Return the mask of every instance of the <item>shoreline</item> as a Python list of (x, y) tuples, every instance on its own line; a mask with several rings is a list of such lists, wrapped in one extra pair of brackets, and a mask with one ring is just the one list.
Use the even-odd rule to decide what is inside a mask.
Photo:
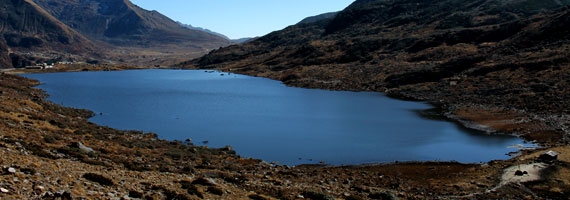
[[(411, 97), (405, 97), (383, 92), (378, 92), (391, 99), (415, 102), (423, 102), (428, 104), (434, 108), (423, 110), (418, 110), (416, 113), (422, 117), (426, 117), (431, 120), (444, 121), (456, 124), (468, 130), (484, 133), (489, 135), (493, 134), (514, 136), (521, 139), (526, 144), (533, 144), (540, 145), (535, 143), (537, 141), (528, 141), (520, 135), (515, 133), (500, 132), (500, 130), (496, 130), (491, 127), (480, 124), (476, 122), (463, 119), (459, 116), (453, 115), (447, 106), (440, 102), (433, 102), (418, 99)], [(127, 67), (97, 67), (93, 68), (85, 67), (81, 69), (52, 69), (45, 72), (43, 70), (39, 73), (54, 73), (71, 72), (94, 71), (113, 71), (134, 70), (155, 69), (178, 70), (192, 70), (190, 69), (164, 68)], [(314, 163), (312, 164), (299, 164), (302, 165), (331, 166), (349, 166), (372, 165), (393, 164), (397, 163), (416, 162), (420, 163), (423, 162), (456, 162), (452, 160), (448, 161), (428, 160), (420, 161), (422, 160), (410, 160), (406, 161), (381, 162), (343, 165), (334, 165)], [(38, 73), (33, 70), (28, 70), (20, 71), (15, 68), (16, 74)], [(518, 153), (525, 148), (517, 148), (517, 151), (508, 153)], [(457, 162), (462, 164), (479, 164), (476, 162), (469, 163), (467, 162)], [(289, 87), (297, 87), (290, 85), (286, 84), (280, 80), (272, 79), (273, 80), (279, 81)], [(360, 91), (356, 90), (352, 92), (376, 92), (378, 91)], [(329, 90), (332, 91), (352, 91), (350, 90)], [(545, 147), (538, 146), (533, 149), (540, 149)], [(512, 156), (508, 159), (514, 159), (517, 156)], [(307, 89), (322, 89), (320, 88), (305, 88)], [(220, 72), (224, 72), (226, 71), (215, 70)], [(88, 110), (94, 114), (95, 115), (94, 111)], [(122, 130), (125, 131), (134, 131), (132, 130)], [(242, 75), (250, 76), (251, 75), (243, 74)], [(478, 162), (481, 163), (489, 163), (487, 162)], [(422, 116), (425, 114), (430, 116)], [(193, 69), (196, 70), (203, 70), (201, 69)], [(436, 116), (436, 119), (431, 118)], [(270, 79), (272, 78), (262, 77)], [(305, 87), (298, 87), (299, 88), (303, 88)]]
[[(180, 195), (192, 199), (201, 196), (209, 198), (296, 199), (300, 197), (370, 198), (385, 195), (401, 198), (424, 198), (428, 195), (440, 198), (451, 198), (473, 194), (481, 198), (517, 198), (533, 194), (521, 193), (509, 184), (500, 186), (501, 191), (488, 193), (484, 191), (499, 187), (503, 169), (516, 164), (518, 159), (525, 158), (525, 162), (533, 162), (537, 154), (548, 149), (534, 150), (522, 150), (520, 156), (507, 160), (492, 161), (482, 164), (466, 164), (450, 162), (407, 162), (337, 166), (303, 165), (292, 167), (270, 165), (259, 160), (239, 158), (232, 149), (210, 149), (202, 147), (184, 145), (171, 141), (160, 140), (153, 134), (110, 129), (88, 122), (88, 111), (62, 107), (44, 100), (46, 94), (32, 87), (38, 82), (3, 74), (0, 82), (3, 104), (0, 115), (4, 120), (0, 124), (0, 150), (7, 156), (0, 159), (0, 165), (15, 168), (17, 173), (0, 176), (0, 182), (19, 176), (44, 187), (42, 194), (56, 193), (61, 190), (68, 192), (74, 197), (111, 198), (108, 194), (113, 192), (122, 197), (134, 191), (146, 196)], [(35, 167), (42, 177), (26, 171), (36, 165), (29, 159), (49, 165), (58, 164), (59, 169), (76, 169), (79, 165), (81, 170), (70, 170), (73, 181), (59, 183), (47, 181), (49, 177), (56, 178), (62, 176), (41, 167)], [(0, 193), (0, 197), (33, 197), (35, 189), (17, 182), (1, 185), (9, 193)], [(97, 173), (115, 182), (112, 187), (104, 186), (97, 182), (83, 177), (88, 173)], [(73, 143), (78, 141), (94, 150), (97, 155), (87, 154), (75, 149)], [(213, 187), (193, 183), (201, 178), (215, 180)], [(196, 191), (185, 189), (185, 179)], [(558, 195), (548, 189), (543, 189), (550, 197)], [(556, 147), (563, 151), (570, 151), (567, 147)], [(14, 188), (23, 188), (15, 195)], [(83, 190), (77, 189), (78, 180)], [(145, 186), (145, 182), (157, 183)]]
[[(534, 143), (536, 141), (528, 141), (514, 133), (501, 132), (490, 127), (485, 126), (472, 121), (465, 120), (450, 113), (445, 104), (416, 99), (414, 98), (405, 98), (399, 97), (383, 92), (378, 92), (391, 99), (415, 102), (422, 102), (428, 104), (433, 107), (425, 110), (420, 110), (416, 111), (416, 114), (423, 118), (427, 118), (430, 120), (450, 122), (470, 131), (474, 131), (483, 134), (493, 135), (491, 134), (513, 136), (522, 140), (524, 144), (534, 144), (538, 146), (531, 149), (541, 149), (544, 148)], [(315, 165), (314, 166), (367, 166), (402, 163), (432, 163), (444, 162), (466, 164), (475, 164), (486, 163), (497, 160), (504, 160), (502, 159), (495, 159), (487, 162), (460, 162), (453, 160), (444, 161), (436, 160), (400, 160), (385, 162), (378, 162), (355, 164), (341, 164), (337, 165), (329, 164), (322, 164), (317, 161), (314, 163), (294, 165), (289, 167), (308, 165), (307, 166)], [(93, 69), (87, 68), (65, 71), (69, 69), (55, 69), (45, 72), (43, 71), (39, 73), (54, 73), (71, 72), (94, 71), (112, 71), (135, 70), (155, 69), (176, 70), (193, 70), (191, 69), (161, 68), (129, 67), (125, 68), (119, 67), (102, 67), (104, 68), (97, 67)], [(515, 151), (507, 153), (506, 155), (519, 154), (521, 150), (529, 150), (529, 148), (514, 148)], [(24, 71), (17, 71), (17, 74), (38, 73), (33, 70), (26, 70)], [(288, 85), (279, 80), (276, 80), (289, 87), (296, 87), (294, 86)], [(376, 92), (378, 91), (352, 91), (355, 92)], [(516, 156), (510, 156), (510, 158), (505, 160), (516, 158)], [(329, 90), (332, 91), (346, 91), (344, 90)], [(305, 88), (308, 89), (321, 89), (319, 88)], [(95, 111), (87, 110), (94, 113), (92, 114), (95, 115)], [(134, 130), (121, 130), (124, 131), (136, 131)], [(269, 163), (274, 163), (270, 161), (263, 161)], [(173, 142), (176, 140), (168, 140), (167, 141)], [(223, 71), (215, 70), (219, 72), (225, 72)], [(226, 145), (227, 147), (231, 147), (231, 145)], [(76, 108), (80, 110), (84, 108)], [(250, 158), (254, 160), (258, 158)], [(203, 70), (201, 69), (193, 69), (196, 70)]]

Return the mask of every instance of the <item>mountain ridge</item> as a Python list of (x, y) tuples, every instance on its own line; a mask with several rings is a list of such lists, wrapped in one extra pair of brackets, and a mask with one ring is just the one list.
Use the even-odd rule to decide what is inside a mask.
[(215, 48), (229, 44), (227, 40), (215, 35), (201, 31), (187, 29), (181, 26), (176, 22), (156, 11), (149, 11), (139, 7), (128, 0), (115, 1), (109, 0), (95, 0), (87, 2), (71, 0), (33, 0), (58, 19), (94, 40), (100, 40), (114, 45), (123, 46), (138, 46), (142, 47), (161, 46), (165, 46), (173, 44), (181, 46), (191, 46), (197, 48)]
[(198, 30), (206, 32), (219, 36), (228, 40), (232, 40), (230, 38), (225, 35), (211, 30), (206, 28), (198, 27), (193, 26), (189, 24), (185, 24), (181, 22), (177, 21), (178, 24), (189, 29), (196, 30)]
[(198, 30), (210, 33), (221, 37), (231, 41), (233, 44), (237, 44), (247, 42), (253, 39), (255, 39), (255, 37), (246, 37), (242, 38), (232, 39), (225, 35), (221, 33), (216, 32), (206, 28), (199, 27), (195, 27), (189, 24), (185, 24), (177, 21), (177, 23), (184, 27), (195, 30)]
[(325, 13), (317, 15), (304, 18), (304, 19), (297, 23), (298, 24), (304, 24), (317, 22), (321, 20), (333, 18), (340, 12), (327, 12), (329, 13)]

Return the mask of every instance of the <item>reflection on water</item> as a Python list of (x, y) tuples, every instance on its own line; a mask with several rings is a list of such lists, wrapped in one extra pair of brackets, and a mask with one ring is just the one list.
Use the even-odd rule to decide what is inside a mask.
[(380, 93), (328, 91), (287, 87), (277, 81), (234, 74), (209, 73), (197, 70), (134, 70), (132, 71), (58, 73), (52, 74), (29, 74), (24, 76), (40, 80), (44, 84), (39, 86), (50, 94), (50, 100), (69, 106), (89, 109), (97, 113), (104, 113), (91, 119), (95, 123), (121, 129), (131, 129), (157, 133), (162, 139), (183, 140), (190, 138), (198, 145), (202, 141), (208, 141), (208, 146), (219, 147), (230, 145), (241, 155), (290, 165), (323, 161), (329, 164), (350, 164), (418, 160), (454, 160), (462, 162), (476, 162), (509, 158), (505, 154), (513, 150), (506, 147), (523, 142), (519, 139), (511, 136), (488, 135), (463, 128), (454, 123), (424, 118), (414, 111), (430, 109), (429, 104), (390, 99)]

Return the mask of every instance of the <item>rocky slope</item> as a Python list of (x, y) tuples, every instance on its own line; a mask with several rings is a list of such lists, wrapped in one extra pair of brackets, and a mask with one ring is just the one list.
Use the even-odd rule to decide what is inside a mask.
[(527, 140), (548, 144), (568, 144), (570, 131), (568, 103), (570, 96), (568, 77), (570, 73), (570, 44), (568, 36), (570, 21), (570, 1), (549, 0), (545, 1), (529, 0), (478, 0), (474, 1), (460, 0), (358, 0), (331, 19), (325, 19), (315, 22), (294, 25), (242, 45), (235, 45), (214, 51), (203, 57), (180, 64), (188, 68), (213, 68), (282, 80), (287, 84), (294, 86), (345, 90), (384, 91), (394, 96), (441, 103), (447, 116), (466, 121), (475, 121), (484, 126), (479, 128), (523, 135)]
[(47, 12), (30, 0), (2, 0), (0, 10), (0, 42), (0, 68), (15, 67), (22, 67), (26, 65), (30, 65), (32, 61), (43, 62), (48, 61), (55, 57), (68, 57), (72, 54), (81, 55), (92, 55), (97, 51), (94, 45), (83, 36), (51, 16)]
[(202, 31), (188, 29), (183, 27), (174, 21), (156, 11), (149, 11), (141, 8), (135, 5), (128, 0), (95, 0), (91, 1), (73, 0), (33, 0), (38, 4), (59, 20), (90, 38), (94, 40), (103, 41), (114, 45), (121, 46), (153, 47), (158, 46), (171, 46), (199, 49), (209, 49), (219, 47), (230, 43), (227, 39)]
[(328, 12), (330, 13), (326, 13), (314, 16), (308, 17), (304, 19), (297, 23), (298, 24), (303, 24), (314, 23), (323, 20), (327, 19), (331, 19), (335, 17), (338, 13), (339, 12)]

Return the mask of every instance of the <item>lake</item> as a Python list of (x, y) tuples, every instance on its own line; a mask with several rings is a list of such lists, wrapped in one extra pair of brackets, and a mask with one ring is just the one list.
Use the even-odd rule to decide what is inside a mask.
[(43, 82), (39, 87), (50, 94), (49, 100), (64, 106), (89, 109), (98, 114), (89, 120), (100, 125), (127, 130), (137, 130), (156, 133), (163, 139), (183, 141), (190, 138), (195, 145), (205, 145), (212, 147), (232, 146), (239, 155), (287, 165), (314, 164), (323, 161), (328, 164), (357, 164), (402, 161), (437, 161), (484, 162), (497, 159), (508, 159), (507, 153), (518, 150), (507, 147), (512, 145), (523, 144), (522, 140), (516, 137), (504, 135), (491, 135), (463, 128), (455, 123), (422, 118), (417, 111), (433, 108), (430, 104), (391, 99), (381, 93), (336, 91), (287, 87), (281, 82), (263, 78), (201, 70), (162, 70), (154, 69), (102, 72), (81, 72), (30, 74), (21, 75)]

